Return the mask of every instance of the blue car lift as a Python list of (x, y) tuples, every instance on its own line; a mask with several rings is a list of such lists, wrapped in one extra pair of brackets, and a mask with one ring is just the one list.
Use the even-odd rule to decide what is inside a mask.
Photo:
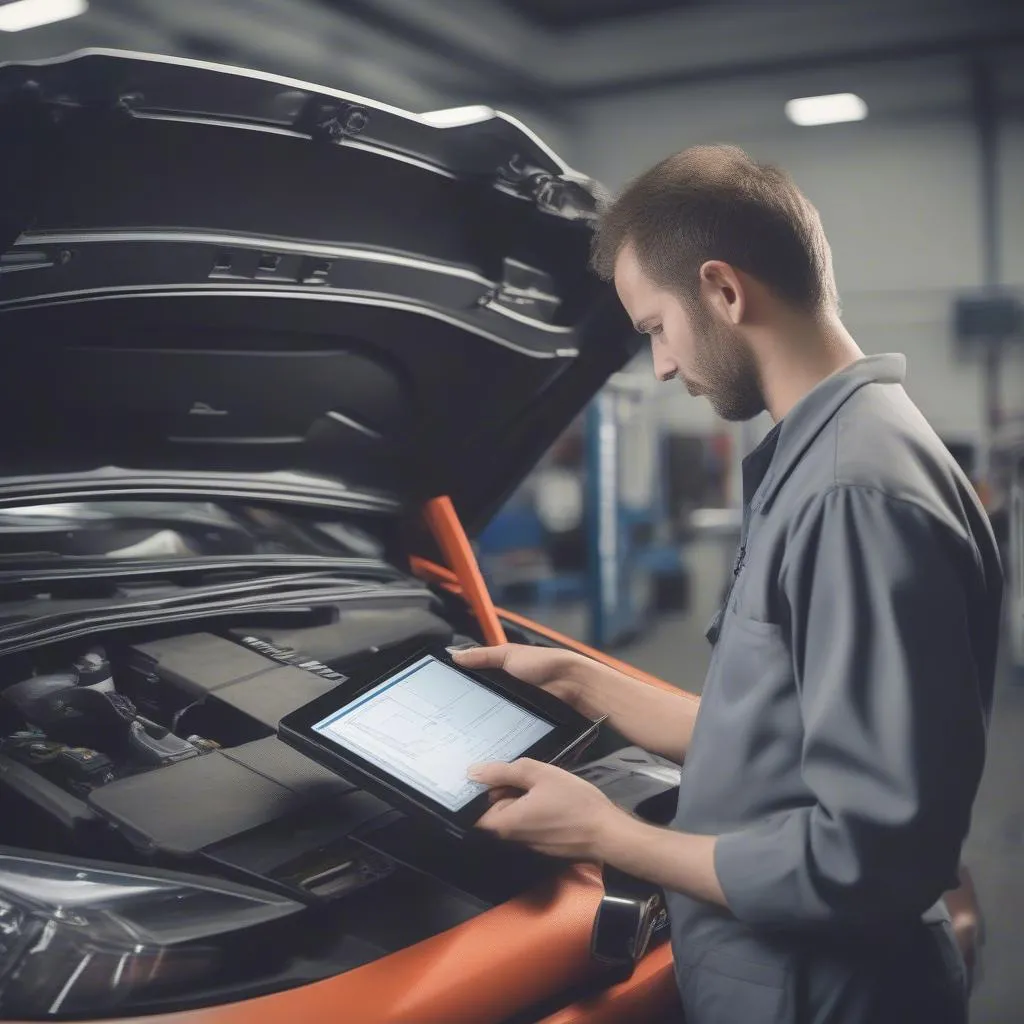
[(655, 440), (655, 462), (650, 496), (642, 505), (631, 506), (623, 494), (623, 471), (628, 455), (623, 446), (623, 418), (648, 398), (648, 390), (629, 374), (616, 374), (587, 409), (586, 500), (589, 584), (590, 643), (599, 649), (612, 648), (640, 635), (656, 612), (657, 578), (683, 575), (685, 570), (680, 546), (669, 538), (658, 538), (669, 520), (664, 512), (662, 446)]
[[(517, 591), (530, 593), (529, 603), (539, 618), (554, 605), (585, 602), (589, 618), (588, 641), (597, 648), (612, 648), (640, 635), (656, 613), (660, 581), (684, 576), (685, 570), (680, 544), (671, 538), (664, 496), (663, 450), (657, 428), (640, 433), (638, 440), (628, 431), (637, 416), (654, 414), (645, 404), (650, 396), (648, 387), (631, 373), (616, 374), (588, 407), (585, 421), (584, 492), (583, 498), (587, 557), (579, 572), (554, 572), (539, 559), (532, 562), (527, 553), (544, 551), (545, 529), (530, 501), (513, 497), (482, 533), (478, 542), (481, 567), (496, 600), (500, 602)], [(641, 494), (629, 494), (623, 480), (628, 469), (636, 473), (640, 461)]]

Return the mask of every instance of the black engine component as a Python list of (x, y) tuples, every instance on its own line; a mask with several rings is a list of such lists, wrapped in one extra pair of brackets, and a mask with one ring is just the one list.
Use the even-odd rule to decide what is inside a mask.
[(646, 953), (656, 933), (666, 929), (668, 922), (664, 896), (659, 888), (634, 878), (605, 865), (603, 869), (604, 894), (595, 919), (591, 936), (591, 958), (614, 973), (616, 978), (623, 980), (631, 976), (638, 962)]
[(29, 720), (44, 731), (48, 737), (71, 746), (87, 747), (108, 752), (115, 757), (125, 757), (128, 747), (128, 730), (133, 719), (123, 703), (111, 701), (103, 692), (75, 686), (36, 701)]
[[(230, 640), (210, 634), (191, 634), (138, 645), (129, 650), (126, 670), (119, 684), (146, 713), (167, 724), (178, 735), (186, 729), (215, 737), (223, 746), (230, 747), (272, 735), (282, 717), (337, 685), (343, 677), (316, 661), (313, 669), (283, 666), (279, 659), (271, 659)], [(302, 664), (306, 657), (292, 653), (295, 664)]]
[(129, 726), (129, 746), (134, 756), (142, 763), (156, 767), (199, 756), (201, 751), (190, 742), (180, 738), (166, 729), (159, 727), (148, 729), (140, 720), (133, 720)]
[(33, 769), (53, 783), (78, 796), (85, 797), (93, 788), (112, 782), (117, 776), (114, 762), (106, 755), (96, 750), (83, 747), (73, 747), (48, 738), (40, 732), (31, 730), (14, 734), (0, 742), (0, 753), (21, 764)]
[[(143, 713), (174, 728), (188, 710), (201, 704), (219, 689), (263, 673), (276, 666), (267, 659), (221, 637), (205, 633), (194, 633), (136, 645), (128, 649), (125, 668), (119, 678), (120, 689), (133, 700)], [(256, 737), (225, 735), (214, 737), (228, 744)]]
[(102, 648), (94, 648), (76, 660), (73, 667), (78, 677), (78, 685), (95, 689), (107, 693), (115, 692), (112, 670), (110, 662)]
[(82, 748), (64, 747), (56, 757), (60, 774), (65, 778), (69, 789), (73, 792), (86, 795), (95, 788), (112, 782), (116, 777), (114, 765), (110, 758), (98, 751)]
[(116, 690), (111, 664), (103, 648), (94, 648), (75, 660), (71, 671), (32, 677), (4, 690), (5, 702), (18, 713), (26, 728), (0, 740), (0, 751), (18, 763), (32, 769), (67, 792), (82, 797), (116, 779), (202, 755), (217, 746), (197, 737), (182, 739), (165, 727), (141, 715), (132, 700)]
[(17, 823), (17, 840), (19, 845), (52, 852), (72, 854), (79, 853), (103, 859), (120, 859), (131, 853), (117, 832), (78, 795), (44, 775), (36, 765), (29, 765), (5, 753), (0, 753), (0, 810), (5, 821)]
[(283, 665), (301, 668), (320, 674), (322, 668), (326, 668), (335, 682), (341, 682), (340, 673), (349, 673), (359, 661), (378, 652), (410, 644), (431, 641), (450, 643), (453, 637), (453, 630), (446, 621), (422, 607), (346, 610), (339, 621), (330, 625), (300, 628), (232, 629), (231, 634), (239, 643)]
[(33, 677), (8, 687), (4, 692), (5, 699), (13, 705), (27, 721), (33, 721), (37, 705), (41, 711), (45, 711), (44, 702), (54, 695), (70, 689), (77, 685), (77, 675), (72, 672)]

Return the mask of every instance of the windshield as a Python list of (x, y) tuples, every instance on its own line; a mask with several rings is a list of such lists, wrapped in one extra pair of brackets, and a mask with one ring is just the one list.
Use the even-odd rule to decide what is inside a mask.
[(378, 538), (357, 526), (258, 506), (181, 501), (98, 501), (34, 505), (0, 510), (0, 557), (6, 562), (51, 562), (58, 559), (205, 559), (213, 557), (287, 555), (324, 556), (383, 559), (386, 545)]

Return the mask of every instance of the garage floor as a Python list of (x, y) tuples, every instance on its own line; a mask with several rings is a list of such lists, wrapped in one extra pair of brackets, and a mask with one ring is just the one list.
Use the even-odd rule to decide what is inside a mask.
[[(982, 958), (982, 977), (973, 1001), (971, 1024), (1021, 1024), (1024, 1020), (1024, 966), (1020, 960), (1024, 944), (1024, 719), (1024, 685), (1013, 685), (1005, 671), (999, 680), (986, 775), (976, 807), (973, 830), (964, 857), (973, 874), (986, 919), (987, 939)], [(721, 552), (710, 545), (688, 552), (694, 581), (694, 606), (688, 614), (665, 616), (639, 641), (613, 653), (642, 669), (692, 691), (700, 691), (710, 652), (702, 631), (714, 613), (723, 582)], [(586, 640), (585, 617), (582, 609), (565, 608), (535, 616), (567, 634)]]

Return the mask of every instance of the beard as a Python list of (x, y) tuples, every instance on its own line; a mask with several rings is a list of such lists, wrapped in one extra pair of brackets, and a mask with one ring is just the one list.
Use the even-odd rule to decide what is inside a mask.
[(730, 422), (748, 421), (766, 410), (766, 405), (757, 363), (747, 341), (738, 330), (720, 324), (703, 310), (698, 329), (694, 368), (696, 380), (684, 379), (685, 386), (691, 395), (706, 397), (719, 417)]

